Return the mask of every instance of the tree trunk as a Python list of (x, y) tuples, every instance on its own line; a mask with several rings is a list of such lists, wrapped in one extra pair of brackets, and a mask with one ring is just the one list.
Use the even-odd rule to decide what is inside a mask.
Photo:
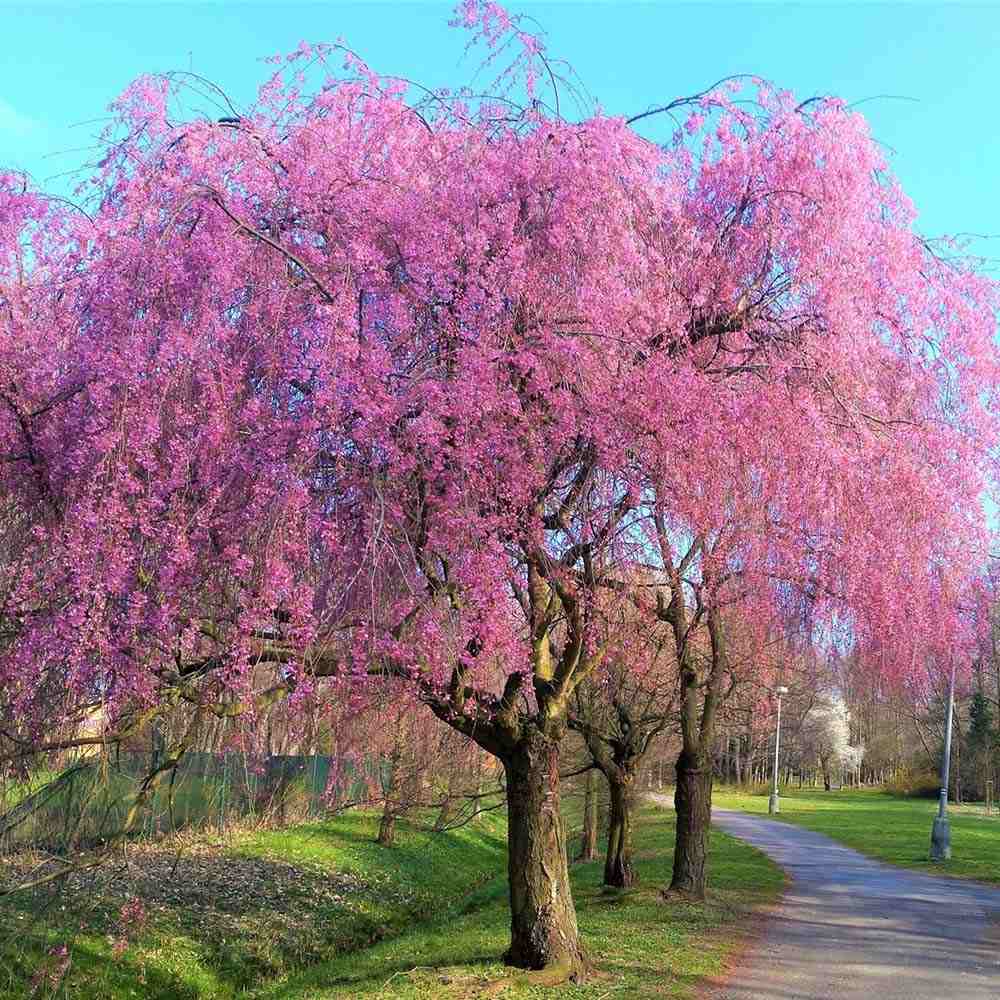
[(454, 818), (458, 810), (458, 804), (455, 798), (448, 794), (443, 800), (433, 826), (434, 832), (443, 832), (448, 826)]
[(597, 784), (595, 772), (592, 768), (586, 772), (583, 814), (583, 825), (579, 852), (576, 861), (591, 861), (596, 858), (597, 850), (598, 826), (598, 807)]
[(442, 832), (448, 827), (458, 811), (459, 803), (456, 790), (459, 782), (454, 769), (451, 769), (448, 775), (443, 799), (433, 827), (435, 832)]
[(395, 841), (395, 833), (396, 815), (394, 805), (394, 799), (399, 779), (399, 750), (397, 746), (389, 759), (380, 765), (380, 776), (383, 792), (383, 808), (378, 835), (376, 839), (378, 844), (384, 846), (393, 846)]
[(603, 881), (605, 885), (622, 888), (628, 888), (634, 885), (637, 879), (632, 860), (631, 775), (623, 780), (618, 777), (609, 776), (610, 809), (607, 847)]
[(676, 838), (672, 881), (669, 890), (682, 893), (696, 899), (705, 899), (707, 847), (711, 813), (712, 770), (706, 755), (682, 751), (677, 761), (675, 799), (676, 821)]
[(511, 946), (503, 958), (508, 965), (533, 970), (544, 969), (564, 978), (582, 978), (588, 967), (579, 939), (576, 917), (569, 881), (565, 835), (560, 809), (559, 790), (560, 743), (532, 726), (512, 750), (504, 754), (508, 805), (508, 863), (511, 916)]
[(377, 843), (382, 846), (390, 847), (395, 845), (396, 821), (397, 817), (395, 812), (387, 804), (383, 811), (377, 838)]

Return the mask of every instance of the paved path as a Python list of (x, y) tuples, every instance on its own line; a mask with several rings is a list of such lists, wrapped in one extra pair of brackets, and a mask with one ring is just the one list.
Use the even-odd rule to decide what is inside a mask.
[(791, 876), (791, 886), (727, 984), (708, 994), (718, 1000), (1000, 1000), (1000, 889), (900, 869), (876, 862), (819, 834), (757, 816), (720, 809), (712, 812), (716, 825), (764, 851)]

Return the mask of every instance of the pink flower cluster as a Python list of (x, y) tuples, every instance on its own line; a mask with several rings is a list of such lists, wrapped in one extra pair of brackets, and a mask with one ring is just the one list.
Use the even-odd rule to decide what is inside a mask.
[[(628, 607), (656, 603), (647, 582), (664, 569), (662, 539), (679, 552), (700, 539), (690, 572), (709, 600), (762, 623), (796, 610), (827, 637), (880, 649), (885, 673), (905, 676), (932, 651), (976, 641), (969, 599), (987, 561), (988, 541), (980, 499), (991, 488), (997, 424), (996, 282), (958, 260), (941, 258), (914, 229), (914, 212), (860, 116), (833, 99), (802, 107), (762, 82), (737, 97), (726, 87), (705, 97), (672, 145), (654, 146), (617, 118), (568, 121), (535, 105), (522, 113), (443, 95), (411, 106), (404, 86), (353, 67), (309, 90), (291, 63), (264, 86), (258, 103), (230, 121), (180, 120), (169, 109), (179, 81), (143, 77), (119, 98), (88, 215), (47, 199), (13, 175), (0, 176), (0, 443), (4, 715), (14, 731), (34, 738), (98, 702), (108, 718), (164, 697), (184, 671), (211, 668), (234, 697), (252, 690), (265, 647), (304, 704), (316, 697), (308, 679), (321, 659), (361, 676), (377, 660), (444, 690), (457, 662), (494, 687), (538, 658), (529, 593), (538, 571), (587, 624), (583, 643), (600, 643)], [(466, 3), (460, 16), (491, 44), (518, 27), (494, 4)]]

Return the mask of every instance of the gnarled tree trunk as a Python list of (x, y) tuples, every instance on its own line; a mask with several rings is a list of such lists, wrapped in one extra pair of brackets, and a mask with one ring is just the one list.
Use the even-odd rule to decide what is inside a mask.
[[(521, 695), (527, 677), (521, 671), (508, 674), (500, 699), (470, 685), (468, 665), (462, 660), (454, 667), (446, 698), (429, 685), (422, 689), (422, 697), (438, 717), (469, 737), (502, 762), (506, 779), (508, 822), (508, 872), (511, 918), (511, 943), (503, 958), (508, 965), (531, 971), (530, 980), (534, 985), (554, 985), (568, 979), (580, 981), (591, 971), (580, 941), (572, 895), (560, 798), (560, 756), (568, 725), (568, 702), (580, 678), (592, 673), (601, 660), (585, 653), (586, 622), (582, 603), (558, 581), (550, 584), (551, 560), (531, 549), (527, 554), (527, 592), (519, 596), (531, 629), (534, 708)], [(559, 656), (554, 656), (556, 620), (565, 636)], [(479, 640), (470, 640), (465, 653), (474, 658), (480, 649)], [(561, 617), (554, 612), (558, 601)]]
[(436, 833), (445, 831), (454, 818), (458, 810), (458, 803), (453, 797), (449, 796), (443, 800), (434, 822), (433, 829)]
[(560, 809), (559, 792), (560, 740), (543, 734), (535, 725), (530, 725), (521, 740), (502, 757), (506, 773), (508, 802), (508, 863), (511, 915), (511, 945), (504, 957), (507, 964), (521, 968), (537, 970), (545, 969), (562, 978), (583, 976), (588, 966), (581, 948), (569, 880), (565, 835)]
[(653, 766), (642, 767), (652, 743), (666, 725), (667, 715), (651, 715), (647, 710), (643, 717), (624, 699), (616, 696), (611, 703), (595, 709), (594, 703), (578, 698), (576, 711), (568, 720), (569, 726), (581, 734), (594, 766), (605, 776), (609, 792), (609, 817), (603, 883), (610, 887), (629, 888), (639, 880), (633, 863), (632, 832), (632, 813), (635, 790), (640, 773), (644, 776), (647, 788), (653, 785)]
[(377, 841), (378, 845), (390, 847), (395, 845), (396, 822), (397, 816), (388, 803), (386, 803), (381, 817)]
[(613, 775), (608, 774), (610, 799), (608, 839), (603, 881), (605, 885), (623, 888), (629, 888), (637, 882), (637, 876), (633, 866), (632, 851), (632, 775)]
[[(690, 656), (685, 637), (678, 635), (677, 648), (685, 651), (681, 661), (681, 716), (682, 750), (676, 765), (675, 811), (677, 824), (672, 879), (669, 890), (697, 899), (705, 898), (713, 774), (712, 748), (714, 741), (716, 712), (722, 696), (722, 681), (728, 670), (725, 636), (719, 609), (714, 607), (708, 611), (707, 620), (711, 645), (711, 655), (706, 679), (701, 677), (696, 663)], [(673, 605), (673, 625), (679, 634), (685, 622), (683, 608)]]
[(435, 832), (441, 832), (445, 830), (455, 817), (459, 809), (458, 789), (459, 781), (453, 768), (448, 775), (443, 799), (433, 827)]

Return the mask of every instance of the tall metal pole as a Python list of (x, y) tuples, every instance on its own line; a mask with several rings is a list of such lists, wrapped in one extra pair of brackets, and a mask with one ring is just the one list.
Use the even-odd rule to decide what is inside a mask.
[(781, 697), (788, 692), (788, 688), (781, 686), (776, 689), (777, 699), (777, 714), (775, 736), (775, 744), (771, 792), (769, 800), (769, 814), (778, 814), (780, 810), (778, 787), (779, 755), (781, 715)]
[(943, 861), (951, 859), (950, 828), (947, 811), (954, 704), (955, 670), (955, 660), (952, 657), (947, 708), (945, 742), (941, 774), (941, 784), (938, 813), (933, 822), (931, 838), (930, 861)]

